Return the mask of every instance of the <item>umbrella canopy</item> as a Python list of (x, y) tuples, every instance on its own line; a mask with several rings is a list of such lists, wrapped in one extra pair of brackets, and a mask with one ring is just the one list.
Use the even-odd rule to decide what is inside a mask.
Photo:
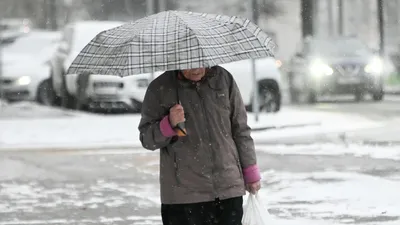
[(208, 67), (246, 59), (273, 56), (273, 51), (274, 44), (269, 36), (253, 23), (243, 18), (220, 15), (179, 11), (165, 11), (138, 20), (100, 33), (80, 52), (68, 70), (67, 74), (79, 74), (83, 72), (89, 72), (93, 74), (100, 74), (124, 76), (161, 71)]

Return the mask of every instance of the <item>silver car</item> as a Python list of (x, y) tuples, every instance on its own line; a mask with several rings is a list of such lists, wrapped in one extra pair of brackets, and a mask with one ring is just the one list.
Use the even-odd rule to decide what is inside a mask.
[(370, 93), (375, 101), (379, 101), (383, 99), (384, 95), (383, 84), (383, 78), (384, 64), (382, 59), (357, 38), (337, 37), (338, 38), (321, 39), (309, 38), (303, 43), (303, 47), (301, 51), (297, 53), (291, 61), (288, 77), (292, 101), (297, 102), (303, 97), (310, 103), (316, 102), (319, 96), (349, 94), (353, 94), (358, 102), (363, 99), (364, 94)]
[(3, 54), (0, 60), (1, 73), (0, 80), (0, 92), (2, 92), (4, 98), (9, 101), (20, 101), (24, 100), (33, 101), (37, 101), (43, 104), (48, 104), (49, 98), (49, 92), (51, 91), (50, 78), (50, 67), (48, 63), (56, 48), (56, 44), (60, 37), (60, 33), (51, 31), (34, 31), (19, 38), (11, 44), (1, 48)]

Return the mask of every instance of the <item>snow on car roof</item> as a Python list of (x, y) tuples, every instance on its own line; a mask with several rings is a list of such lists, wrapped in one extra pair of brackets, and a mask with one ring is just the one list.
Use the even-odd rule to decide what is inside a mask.
[(73, 34), (73, 48), (77, 51), (79, 51), (83, 49), (85, 45), (87, 45), (96, 35), (105, 30), (111, 29), (124, 24), (124, 22), (120, 21), (81, 21), (68, 25), (74, 29)]
[(57, 42), (61, 37), (61, 36), (60, 32), (52, 31), (32, 31), (31, 33), (25, 34), (18, 38), (11, 44), (3, 48), (6, 51), (17, 53), (21, 53), (25, 52), (36, 53), (44, 48), (46, 48)]

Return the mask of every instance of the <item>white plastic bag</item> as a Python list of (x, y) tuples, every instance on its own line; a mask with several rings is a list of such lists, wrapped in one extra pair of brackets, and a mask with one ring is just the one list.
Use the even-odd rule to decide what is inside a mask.
[(274, 225), (272, 220), (268, 212), (268, 211), (260, 200), (259, 196), (257, 195), (249, 194), (249, 196), (246, 204), (244, 208), (244, 212), (242, 222), (243, 225)]

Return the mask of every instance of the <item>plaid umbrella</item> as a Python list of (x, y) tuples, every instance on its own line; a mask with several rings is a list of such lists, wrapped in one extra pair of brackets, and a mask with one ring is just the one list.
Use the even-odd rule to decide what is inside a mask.
[(87, 45), (83, 49), (73, 62), (68, 70), (67, 74), (79, 74), (83, 72), (89, 72), (93, 74), (101, 74), (125, 76), (160, 71), (208, 67), (246, 59), (273, 56), (273, 51), (274, 44), (271, 38), (258, 27), (247, 19), (219, 15), (178, 11), (165, 11), (138, 20), (100, 33)]

